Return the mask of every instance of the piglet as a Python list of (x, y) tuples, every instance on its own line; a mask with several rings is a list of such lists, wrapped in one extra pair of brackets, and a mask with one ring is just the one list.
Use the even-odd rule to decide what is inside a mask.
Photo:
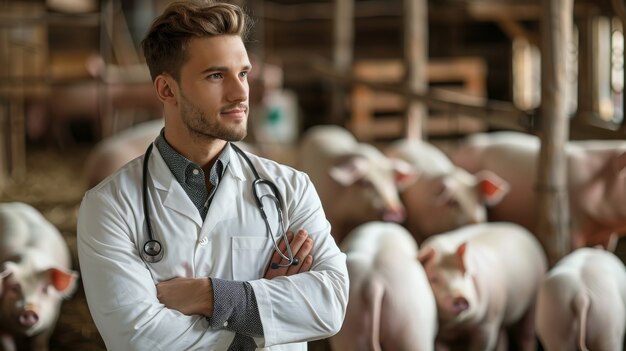
[(417, 260), (417, 244), (409, 232), (399, 224), (387, 222), (369, 222), (354, 229), (341, 244), (341, 249), (347, 254), (347, 265), (350, 281), (349, 301), (345, 319), (341, 329), (330, 341), (333, 351), (368, 350), (433, 351), (437, 327), (436, 307), (434, 297), (423, 268)]
[(70, 254), (66, 244), (58, 230), (35, 209), (27, 204), (15, 202), (0, 204), (0, 344), (4, 350), (15, 350), (17, 340), (29, 350), (48, 350), (48, 342), (58, 318), (62, 298), (69, 297), (75, 288), (78, 273), (72, 270)]
[(622, 351), (626, 321), (626, 270), (623, 263), (611, 252), (595, 248), (580, 248), (561, 259), (547, 275), (541, 287), (537, 303), (536, 328), (539, 339), (547, 351), (585, 350), (602, 351)]
[(520, 226), (510, 223), (484, 223), (462, 227), (453, 231), (429, 237), (423, 244), (419, 252), (419, 259), (424, 266), (437, 303), (439, 322), (438, 343), (455, 348), (460, 346), (462, 350), (483, 351), (493, 350), (506, 345), (506, 340), (502, 336), (508, 327), (515, 327), (518, 350), (529, 351), (536, 350), (534, 331), (534, 318), (536, 295), (547, 268), (545, 255), (537, 239), (529, 232)]

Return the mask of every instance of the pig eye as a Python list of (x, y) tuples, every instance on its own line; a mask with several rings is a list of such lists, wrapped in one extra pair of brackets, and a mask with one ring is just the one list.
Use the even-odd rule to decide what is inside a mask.
[(450, 198), (446, 201), (446, 205), (447, 207), (456, 208), (460, 207), (460, 206), (457, 200), (453, 199), (454, 198)]
[(372, 182), (370, 180), (363, 178), (362, 178), (358, 180), (358, 185), (362, 187), (368, 187), (372, 186)]
[(9, 286), (9, 289), (12, 293), (19, 294), (21, 293), (21, 289), (20, 285), (17, 284), (13, 284)]
[(430, 279), (431, 284), (435, 284), (435, 285), (439, 284), (440, 280), (438, 276), (432, 276)]

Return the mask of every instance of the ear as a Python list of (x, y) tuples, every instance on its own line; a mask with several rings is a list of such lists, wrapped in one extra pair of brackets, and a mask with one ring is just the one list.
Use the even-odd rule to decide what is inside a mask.
[(481, 198), (482, 198), (487, 206), (493, 206), (499, 203), (510, 190), (510, 186), (508, 182), (493, 172), (487, 170), (483, 170), (475, 174), (477, 181), (477, 189)]
[(4, 264), (0, 266), (0, 298), (3, 294), (4, 280), (12, 274), (13, 274), (15, 265), (13, 262), (8, 261), (4, 263)]
[(404, 190), (416, 182), (419, 177), (418, 173), (414, 166), (404, 160), (391, 158), (391, 161), (394, 174), (394, 180), (397, 187), (399, 191)]
[(467, 249), (467, 243), (465, 242), (460, 245), (459, 246), (456, 251), (456, 258), (458, 266), (460, 270), (464, 275), (466, 271), (465, 256)]
[(365, 158), (356, 156), (351, 156), (332, 167), (329, 171), (329, 176), (343, 186), (349, 186), (364, 176), (369, 168), (369, 162)]
[(69, 271), (64, 269), (58, 268), (51, 268), (47, 270), (48, 275), (49, 274), (51, 285), (65, 297), (67, 297), (71, 295), (76, 287), (77, 277), (78, 279), (78, 273), (74, 271)]
[(177, 96), (176, 94), (177, 84), (174, 78), (170, 76), (165, 74), (161, 74), (156, 77), (154, 83), (153, 82), (156, 92), (157, 96), (162, 103), (177, 104)]
[(431, 247), (427, 247), (419, 250), (417, 258), (420, 263), (424, 266), (430, 261), (434, 259), (436, 254), (435, 248)]

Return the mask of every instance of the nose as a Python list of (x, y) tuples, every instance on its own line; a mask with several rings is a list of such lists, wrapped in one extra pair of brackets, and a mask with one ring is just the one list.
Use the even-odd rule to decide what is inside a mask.
[(247, 101), (249, 92), (249, 87), (248, 82), (246, 77), (237, 76), (235, 79), (232, 79), (228, 89), (227, 98), (229, 102), (240, 102)]
[(32, 310), (24, 310), (19, 316), (19, 322), (22, 326), (26, 327), (30, 327), (37, 323), (37, 322), (39, 318), (37, 314), (37, 313)]

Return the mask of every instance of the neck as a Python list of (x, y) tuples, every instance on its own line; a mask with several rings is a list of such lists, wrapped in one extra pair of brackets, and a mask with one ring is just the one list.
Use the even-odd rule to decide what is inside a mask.
[(186, 129), (183, 126), (182, 130), (176, 130), (173, 128), (168, 129), (166, 124), (165, 131), (165, 138), (172, 148), (185, 157), (200, 166), (206, 172), (208, 172), (223, 149), (226, 144), (225, 140), (210, 138), (206, 138), (193, 135)]

